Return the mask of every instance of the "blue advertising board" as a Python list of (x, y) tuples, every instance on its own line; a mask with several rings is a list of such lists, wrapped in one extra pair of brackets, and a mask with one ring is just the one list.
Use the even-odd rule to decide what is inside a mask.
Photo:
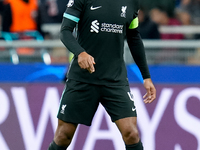
[[(68, 68), (68, 64), (62, 64), (46, 65), (42, 63), (34, 63), (32, 64), (21, 64), (17, 65), (9, 64), (0, 64), (0, 82), (62, 82), (64, 78)], [(200, 66), (196, 66), (174, 65), (150, 65), (149, 68), (151, 75), (151, 77), (154, 83), (188, 83), (200, 83)], [(142, 81), (142, 77), (138, 68), (135, 64), (129, 64), (131, 65), (127, 65), (127, 72), (130, 83), (141, 83)]]

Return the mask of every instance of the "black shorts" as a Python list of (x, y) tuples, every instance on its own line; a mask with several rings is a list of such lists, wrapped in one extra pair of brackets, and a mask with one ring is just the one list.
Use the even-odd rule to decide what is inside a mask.
[(60, 106), (57, 117), (61, 120), (72, 123), (79, 124), (84, 124), (90, 126), (94, 115), (98, 107), (99, 103), (101, 103), (104, 107), (107, 112), (110, 116), (113, 122), (117, 121), (116, 120), (128, 117), (136, 117), (136, 110), (134, 105), (133, 96), (130, 92), (130, 90), (129, 85), (120, 86), (116, 86), (110, 85), (109, 86), (103, 85), (98, 85), (90, 84), (72, 80), (67, 80), (66, 85), (61, 98)]

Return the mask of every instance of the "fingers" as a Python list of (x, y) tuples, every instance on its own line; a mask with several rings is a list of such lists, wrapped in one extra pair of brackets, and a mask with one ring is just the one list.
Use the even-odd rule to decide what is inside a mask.
[(152, 79), (145, 79), (144, 84), (144, 86), (147, 92), (143, 97), (144, 99), (144, 103), (149, 103), (153, 102), (156, 98), (156, 90), (151, 80)]
[(95, 65), (94, 59), (95, 58), (91, 57), (88, 62), (88, 67), (86, 69), (91, 73), (95, 72), (94, 63)]
[(151, 89), (147, 91), (147, 92), (143, 97), (144, 99), (144, 103), (149, 103), (153, 102), (156, 98), (156, 93), (154, 89), (154, 88)]

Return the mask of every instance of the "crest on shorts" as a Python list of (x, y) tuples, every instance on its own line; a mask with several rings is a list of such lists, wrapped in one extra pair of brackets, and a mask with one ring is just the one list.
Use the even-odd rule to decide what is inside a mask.
[(67, 105), (62, 105), (60, 113), (64, 114), (65, 109)]
[(68, 1), (67, 7), (72, 7), (74, 3), (74, 0), (69, 0), (69, 3)]

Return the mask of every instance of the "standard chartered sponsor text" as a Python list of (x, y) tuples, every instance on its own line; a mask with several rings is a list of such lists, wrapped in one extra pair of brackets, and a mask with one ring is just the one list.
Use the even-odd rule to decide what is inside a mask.
[(123, 32), (123, 25), (111, 24), (106, 23), (102, 23), (101, 26), (101, 31), (104, 32), (121, 33), (120, 34), (124, 33)]

